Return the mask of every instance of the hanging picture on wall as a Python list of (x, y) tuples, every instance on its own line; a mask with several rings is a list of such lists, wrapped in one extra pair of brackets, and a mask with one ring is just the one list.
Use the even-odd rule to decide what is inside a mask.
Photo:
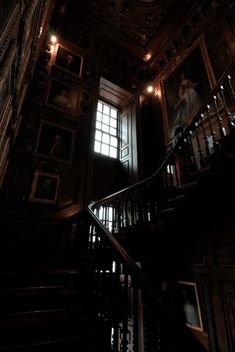
[(29, 198), (29, 201), (37, 202), (54, 204), (57, 202), (57, 198), (59, 186), (59, 176), (49, 173), (43, 172), (36, 170), (35, 172), (33, 181), (31, 191)]
[(37, 142), (36, 149), (36, 153), (45, 157), (50, 158), (56, 159), (63, 162), (71, 163), (72, 159), (72, 155), (74, 142), (74, 130), (66, 128), (51, 123), (47, 121), (41, 121), (41, 124), (39, 132), (39, 136)]
[(166, 142), (168, 143), (172, 141), (177, 133), (185, 129), (193, 119), (196, 114), (200, 109), (205, 100), (211, 91), (214, 79), (205, 46), (202, 36), (197, 42), (180, 57), (170, 70), (162, 82), (162, 88), (164, 100), (165, 129), (166, 133)]
[(47, 99), (47, 104), (52, 106), (67, 113), (74, 115), (77, 115), (78, 111), (79, 97), (79, 91), (57, 80), (53, 79), (50, 83), (49, 87), (49, 91)]
[(81, 76), (82, 64), (82, 58), (79, 54), (72, 51), (61, 45), (59, 45), (58, 48), (56, 57), (55, 62), (56, 65), (60, 68), (67, 71), (67, 72), (75, 75), (79, 77)]
[(201, 315), (201, 311), (196, 283), (195, 282), (183, 281), (177, 281), (176, 286), (177, 284), (176, 291), (177, 303), (179, 306), (181, 310), (180, 314), (182, 314), (186, 325), (191, 328), (199, 331), (203, 331), (203, 327)]

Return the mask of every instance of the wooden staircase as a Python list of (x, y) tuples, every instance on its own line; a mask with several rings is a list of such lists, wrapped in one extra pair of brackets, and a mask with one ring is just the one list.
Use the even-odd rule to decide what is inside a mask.
[[(34, 217), (29, 220), (27, 215), (22, 219), (18, 219), (23, 233), (17, 225), (6, 219), (7, 215), (3, 210), (4, 223), (1, 227), (0, 263), (2, 267), (0, 273), (0, 351), (48, 351), (54, 348), (70, 351), (80, 350), (89, 352), (148, 351), (204, 352), (208, 350), (186, 325), (176, 306), (161, 290), (161, 282), (169, 278), (175, 279), (183, 266), (183, 252), (187, 245), (193, 245), (195, 238), (204, 240), (203, 236), (210, 230), (214, 223), (222, 223), (225, 216), (233, 215), (235, 187), (234, 182), (235, 167), (234, 162), (234, 126), (221, 86), (224, 79), (228, 79), (227, 88), (231, 89), (232, 103), (235, 98), (230, 76), (224, 76), (209, 96), (212, 102), (206, 101), (187, 129), (180, 134), (171, 146), (159, 169), (154, 175), (130, 187), (89, 205), (87, 210), (55, 224), (45, 222), (45, 231), (40, 227), (34, 226)], [(223, 107), (218, 107), (213, 97), (219, 93), (222, 98)], [(209, 140), (213, 142), (209, 149)], [(174, 290), (169, 296), (174, 297)]]
[(104, 351), (105, 349), (102, 339), (96, 332), (103, 333), (103, 338), (106, 334), (102, 330), (102, 323), (96, 314), (94, 299), (84, 280), (80, 281), (80, 274), (77, 270), (61, 269), (57, 269), (47, 270), (32, 270), (27, 272), (20, 270), (13, 270), (1, 272), (0, 277), (0, 329), (1, 333), (0, 346), (0, 351), (51, 351), (54, 347), (58, 350), (71, 351), (77, 351), (78, 348), (84, 351)]

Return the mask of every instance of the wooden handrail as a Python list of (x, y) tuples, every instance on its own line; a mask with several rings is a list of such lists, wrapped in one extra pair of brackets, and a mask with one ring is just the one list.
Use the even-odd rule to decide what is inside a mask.
[[(90, 221), (92, 219), (95, 225), (111, 245), (112, 250), (114, 250), (117, 255), (120, 259), (120, 262), (124, 264), (127, 268), (131, 275), (132, 279), (147, 298), (148, 300), (148, 304), (150, 304), (154, 307), (158, 307), (158, 310), (168, 323), (175, 332), (174, 334), (176, 339), (175, 344), (176, 351), (180, 351), (182, 346), (188, 347), (190, 346), (192, 352), (207, 352), (206, 348), (198, 341), (191, 331), (174, 313), (170, 304), (165, 300), (152, 283), (146, 276), (136, 263), (122, 246), (102, 223), (96, 216), (91, 209), (87, 209), (90, 216)], [(182, 338), (184, 338), (184, 343), (182, 339)]]
[[(149, 298), (154, 306), (158, 307), (170, 326), (178, 332), (179, 336), (176, 335), (175, 347), (180, 350), (182, 346), (181, 338), (187, 338), (191, 351), (207, 351), (194, 336), (189, 328), (185, 326), (171, 310), (170, 304), (159, 293), (156, 288), (145, 275), (135, 262), (115, 237), (118, 236), (119, 226), (116, 232), (112, 233), (105, 227), (107, 218), (101, 221), (95, 211), (102, 207), (110, 208), (114, 207), (117, 212), (118, 216), (127, 217), (128, 213), (127, 208), (130, 200), (131, 204), (130, 207), (135, 206), (139, 207), (138, 191), (140, 192), (153, 184), (161, 192), (156, 196), (160, 198), (155, 200), (158, 202), (162, 195), (161, 190), (163, 186), (163, 175), (166, 170), (167, 165), (171, 164), (171, 161), (177, 153), (184, 140), (190, 135), (190, 131), (194, 130), (201, 119), (201, 115), (207, 108), (208, 103), (212, 100), (214, 95), (218, 94), (219, 90), (235, 63), (235, 59), (229, 66), (212, 91), (211, 91), (198, 112), (197, 112), (188, 126), (175, 140), (170, 146), (164, 159), (159, 167), (154, 174), (126, 188), (112, 194), (102, 199), (95, 201), (88, 205), (88, 212), (93, 222), (100, 232), (111, 245), (116, 254), (128, 269), (128, 271), (138, 286)], [(123, 207), (124, 214), (119, 212), (119, 207)], [(152, 202), (151, 195), (148, 201)], [(134, 225), (139, 223), (134, 221)]]
[(194, 129), (195, 122), (198, 122), (201, 115), (206, 109), (208, 103), (212, 98), (218, 91), (220, 87), (231, 70), (235, 63), (235, 59), (228, 67), (223, 76), (219, 80), (214, 88), (209, 94), (203, 103), (199, 111), (195, 115), (190, 123), (187, 127), (177, 139), (177, 141), (175, 144), (171, 144), (169, 149), (164, 159), (161, 163), (157, 170), (150, 176), (132, 185), (114, 193), (110, 195), (99, 200), (95, 201), (88, 205), (88, 206), (91, 211), (94, 206), (98, 206), (103, 204), (109, 202), (117, 197), (121, 197), (122, 195), (131, 191), (149, 182), (150, 182), (161, 174), (161, 172), (167, 164), (178, 148), (181, 145), (182, 141), (189, 132), (189, 131)]

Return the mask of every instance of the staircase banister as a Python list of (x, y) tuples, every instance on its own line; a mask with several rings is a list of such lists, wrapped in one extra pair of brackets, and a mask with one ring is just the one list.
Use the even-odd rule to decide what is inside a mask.
[(205, 111), (209, 101), (218, 93), (219, 89), (223, 83), (225, 79), (225, 77), (228, 77), (229, 73), (235, 64), (235, 58), (228, 66), (226, 70), (217, 83), (213, 89), (208, 95), (202, 104), (201, 107), (194, 116), (189, 124), (185, 129), (183, 132), (182, 138), (184, 138), (189, 132), (191, 130), (194, 128), (196, 122), (198, 122), (198, 118)]
[(99, 200), (94, 201), (88, 206), (92, 210), (96, 205), (97, 207), (110, 202), (114, 199), (130, 192), (130, 193), (139, 188), (139, 187), (152, 181), (159, 176), (160, 178), (161, 172), (168, 163), (169, 163), (170, 159), (175, 153), (185, 137), (189, 132), (195, 128), (195, 123), (198, 122), (201, 115), (206, 109), (208, 102), (213, 96), (217, 94), (220, 87), (224, 81), (225, 77), (228, 75), (232, 68), (235, 64), (235, 60), (233, 60), (231, 64), (229, 64), (226, 70), (213, 89), (209, 94), (203, 103), (200, 109), (194, 116), (189, 124), (185, 129), (180, 136), (178, 135), (176, 139), (176, 143), (172, 142), (168, 144), (169, 149), (168, 150), (165, 157), (156, 171), (150, 176), (132, 185), (114, 193)]
[[(191, 330), (186, 326), (168, 301), (164, 299), (158, 290), (123, 247), (119, 242), (116, 237), (120, 233), (127, 228), (134, 229), (133, 225), (141, 225), (146, 221), (155, 221), (159, 214), (161, 207), (165, 205), (165, 193), (168, 189), (168, 179), (171, 175), (168, 170), (168, 166), (174, 165), (174, 161), (180, 149), (188, 139), (191, 132), (197, 128), (197, 125), (201, 125), (203, 129), (203, 138), (207, 141), (208, 135), (205, 131), (204, 123), (210, 122), (210, 117), (206, 112), (208, 111), (207, 106), (221, 90), (221, 85), (224, 85), (226, 78), (231, 79), (228, 76), (235, 63), (235, 59), (228, 67), (213, 89), (209, 94), (203, 103), (200, 109), (194, 116), (188, 126), (178, 134), (170, 144), (166, 147), (166, 155), (157, 170), (150, 176), (132, 185), (99, 200), (91, 202), (88, 206), (88, 213), (94, 227), (99, 229), (100, 237), (107, 241), (114, 252), (114, 257), (123, 264), (138, 289), (139, 288), (150, 304), (152, 314), (158, 314), (173, 332), (173, 343), (175, 351), (181, 351), (185, 340), (185, 346), (193, 352), (203, 352), (207, 350), (198, 340), (193, 334)], [(227, 101), (222, 99), (222, 113), (225, 113), (229, 125), (230, 117), (230, 113), (226, 105)], [(109, 211), (109, 207), (114, 209), (112, 221), (106, 216)], [(230, 82), (228, 87), (234, 98), (233, 89)], [(136, 211), (130, 221), (129, 216), (132, 216), (132, 212)], [(205, 119), (200, 117), (205, 112)], [(120, 221), (116, 221), (115, 216), (119, 217)], [(112, 223), (112, 231), (110, 225), (110, 220)]]
[(135, 183), (134, 184), (114, 193), (99, 200), (94, 201), (89, 204), (88, 207), (92, 212), (94, 206), (98, 206), (109, 202), (118, 197), (120, 198), (123, 194), (134, 191), (134, 190), (139, 188), (142, 185), (146, 184), (150, 182), (160, 174), (160, 172), (167, 163), (172, 155), (173, 155), (175, 150), (177, 149), (175, 145), (174, 147), (170, 149), (159, 167), (155, 173), (148, 177), (142, 180)]
[(176, 347), (180, 349), (182, 346), (182, 337), (184, 337), (185, 345), (186, 347), (189, 343), (192, 352), (205, 352), (207, 351), (203, 345), (198, 341), (191, 331), (172, 311), (172, 306), (159, 294), (157, 289), (148, 278), (122, 246), (96, 216), (90, 208), (88, 208), (88, 213), (93, 222), (99, 229), (111, 245), (116, 254), (120, 260), (125, 266), (130, 274), (132, 279), (141, 291), (148, 299), (148, 304), (151, 303), (153, 312), (157, 309), (158, 314), (160, 314), (171, 327), (175, 333), (175, 339)]
[(155, 301), (155, 302), (159, 304), (165, 314), (173, 321), (175, 317), (170, 310), (170, 307), (167, 306), (167, 302), (159, 295), (154, 287), (150, 281), (146, 277), (135, 262), (126, 251), (122, 246), (109, 231), (101, 222), (96, 216), (90, 208), (89, 213), (95, 223), (106, 237), (111, 244), (113, 248), (114, 248), (118, 255), (130, 270), (132, 277), (139, 283), (139, 287), (145, 289), (148, 293)]

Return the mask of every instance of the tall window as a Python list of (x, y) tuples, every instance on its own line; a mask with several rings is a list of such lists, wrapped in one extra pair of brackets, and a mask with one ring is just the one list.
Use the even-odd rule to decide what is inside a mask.
[(99, 100), (98, 102), (96, 116), (96, 125), (95, 136), (94, 151), (100, 154), (108, 156), (114, 158), (118, 158), (118, 110), (112, 106), (111, 106), (104, 102)]

